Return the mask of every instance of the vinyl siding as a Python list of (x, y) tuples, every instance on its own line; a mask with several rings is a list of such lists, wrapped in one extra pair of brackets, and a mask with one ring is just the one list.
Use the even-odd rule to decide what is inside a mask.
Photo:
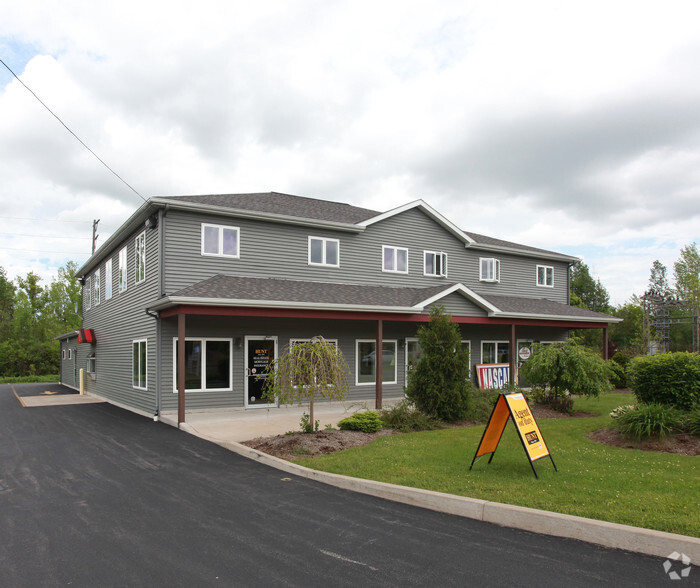
[[(157, 382), (156, 373), (156, 319), (147, 315), (144, 309), (159, 297), (158, 262), (158, 229), (146, 229), (146, 279), (136, 284), (135, 239), (143, 230), (139, 229), (127, 237), (122, 244), (100, 263), (101, 294), (102, 298), (97, 306), (93, 301), (90, 310), (84, 310), (83, 327), (94, 329), (96, 340), (96, 370), (95, 379), (86, 378), (86, 389), (114, 402), (128, 405), (148, 414), (155, 414)], [(135, 389), (132, 384), (132, 341), (147, 339), (147, 390)], [(127, 290), (119, 292), (119, 251), (125, 244), (127, 248)], [(105, 261), (112, 258), (112, 299), (104, 300), (106, 273), (104, 269)], [(92, 281), (95, 275), (94, 270), (90, 275)]]

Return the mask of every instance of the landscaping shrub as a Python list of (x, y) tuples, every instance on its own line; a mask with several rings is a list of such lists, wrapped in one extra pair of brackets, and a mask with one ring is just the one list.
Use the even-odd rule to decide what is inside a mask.
[(412, 400), (419, 410), (438, 419), (449, 422), (466, 418), (469, 408), (469, 395), (474, 386), (470, 383), (469, 353), (462, 348), (460, 331), (456, 324), (451, 322), (451, 318), (439, 305), (431, 309), (429, 324), (420, 326), (417, 332), (422, 352), (422, 356), (410, 374), (406, 391), (407, 397)]
[(632, 410), (636, 410), (637, 407), (634, 405), (622, 405), (624, 406), (619, 406), (612, 411), (611, 411), (609, 416), (614, 419), (617, 419), (624, 414)]
[(403, 432), (408, 432), (428, 430), (432, 430), (442, 427), (442, 422), (426, 414), (419, 410), (408, 400), (403, 400), (390, 408), (382, 410), (380, 414), (384, 427), (389, 428)]
[(691, 410), (700, 405), (700, 355), (687, 352), (660, 353), (653, 356), (643, 356), (635, 358), (630, 364), (629, 371), (630, 384), (640, 402), (649, 404), (656, 403), (674, 407), (683, 410)]
[(609, 371), (609, 380), (613, 387), (616, 389), (626, 388), (628, 384), (627, 381), (627, 374), (624, 366), (614, 360), (609, 360), (607, 364)]
[(499, 395), (499, 391), (487, 390), (479, 390), (475, 389), (471, 395), (470, 400), (470, 405), (468, 418), (478, 423), (487, 423), (493, 411), (494, 407)]
[(654, 403), (640, 406), (633, 410), (627, 410), (617, 417), (617, 427), (621, 432), (630, 436), (638, 441), (654, 438), (663, 439), (669, 434), (683, 429), (683, 416), (681, 412), (672, 407)]
[(700, 436), (700, 408), (696, 408), (696, 409), (690, 412), (687, 417), (684, 429), (688, 433), (695, 436)]
[(368, 433), (373, 433), (382, 429), (382, 421), (378, 413), (373, 411), (368, 411), (364, 412), (358, 412), (338, 422), (338, 427), (342, 430), (353, 430)]

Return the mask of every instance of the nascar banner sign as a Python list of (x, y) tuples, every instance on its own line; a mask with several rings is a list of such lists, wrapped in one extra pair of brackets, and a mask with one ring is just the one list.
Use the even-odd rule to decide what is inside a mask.
[(484, 389), (503, 389), (510, 381), (510, 365), (507, 363), (499, 364), (476, 364), (476, 369), (479, 388)]

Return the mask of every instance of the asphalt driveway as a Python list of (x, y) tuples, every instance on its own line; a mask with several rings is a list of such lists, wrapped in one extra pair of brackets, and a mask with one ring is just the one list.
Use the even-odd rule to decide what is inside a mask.
[(0, 586), (450, 586), (591, 585), (656, 586), (667, 581), (661, 559), (487, 524), (360, 495), (292, 476), (244, 458), (201, 439), (105, 403), (68, 406), (22, 407), (17, 397), (35, 393), (31, 385), (1, 386), (0, 398)]

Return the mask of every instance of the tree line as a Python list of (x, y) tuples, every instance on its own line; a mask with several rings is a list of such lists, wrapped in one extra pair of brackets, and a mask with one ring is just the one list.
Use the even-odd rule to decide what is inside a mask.
[(70, 261), (64, 266), (58, 269), (56, 277), (48, 284), (42, 285), (42, 278), (32, 271), (13, 280), (8, 279), (5, 269), (0, 266), (0, 377), (10, 377), (59, 374), (60, 346), (55, 337), (80, 327), (81, 286), (76, 278), (77, 263)]

